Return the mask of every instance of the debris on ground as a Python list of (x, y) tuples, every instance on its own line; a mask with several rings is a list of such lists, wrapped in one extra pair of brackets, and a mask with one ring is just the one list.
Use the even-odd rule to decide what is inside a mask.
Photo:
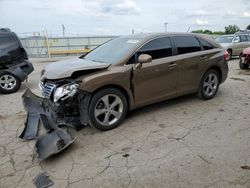
[(246, 166), (241, 166), (242, 169), (246, 170), (250, 170), (250, 166), (244, 165)]
[(33, 180), (34, 185), (38, 188), (46, 188), (51, 186), (54, 185), (54, 182), (51, 180), (46, 172), (41, 172), (43, 173), (39, 173)]

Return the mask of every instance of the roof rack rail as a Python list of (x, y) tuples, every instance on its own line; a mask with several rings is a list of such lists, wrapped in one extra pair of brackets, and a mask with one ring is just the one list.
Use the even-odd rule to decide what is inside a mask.
[(0, 28), (0, 31), (6, 32), (10, 32), (11, 30), (8, 28)]
[(246, 30), (240, 30), (237, 32), (235, 33), (250, 33), (250, 30), (244, 29)]

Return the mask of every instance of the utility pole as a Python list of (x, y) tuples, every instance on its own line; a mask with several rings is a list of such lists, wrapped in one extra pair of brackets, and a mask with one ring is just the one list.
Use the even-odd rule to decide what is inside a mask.
[(166, 21), (164, 24), (165, 28), (165, 32), (167, 32), (167, 27), (168, 23)]
[(65, 29), (66, 29), (64, 25), (65, 24), (62, 24), (63, 36), (64, 38), (65, 34)]

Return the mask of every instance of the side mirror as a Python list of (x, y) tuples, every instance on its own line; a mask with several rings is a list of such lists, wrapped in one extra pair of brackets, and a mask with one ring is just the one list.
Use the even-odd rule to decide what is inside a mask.
[(148, 63), (152, 62), (152, 57), (150, 55), (146, 54), (142, 54), (140, 55), (139, 55), (138, 59), (138, 63), (143, 64), (144, 63)]

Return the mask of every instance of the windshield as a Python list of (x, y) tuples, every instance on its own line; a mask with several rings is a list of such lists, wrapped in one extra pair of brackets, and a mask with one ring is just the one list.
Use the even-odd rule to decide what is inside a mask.
[(136, 46), (139, 41), (139, 39), (132, 39), (121, 37), (120, 38), (116, 38), (98, 47), (87, 55), (84, 58), (88, 60), (100, 62), (105, 63), (109, 63), (114, 64), (116, 63), (123, 58), (127, 53), (131, 51), (131, 53)]
[(232, 43), (232, 41), (234, 37), (232, 36), (221, 36), (215, 39), (218, 43)]

